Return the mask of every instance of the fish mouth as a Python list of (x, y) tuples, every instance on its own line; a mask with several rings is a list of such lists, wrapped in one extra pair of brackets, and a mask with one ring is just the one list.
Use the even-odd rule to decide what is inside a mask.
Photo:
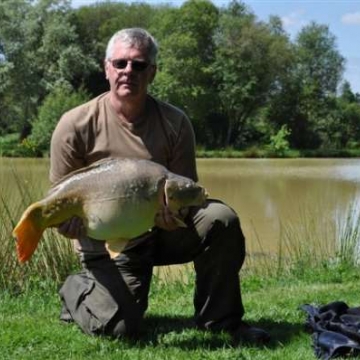
[(208, 191), (206, 191), (208, 190), (204, 188), (202, 192), (203, 196), (205, 200), (209, 198), (210, 195)]

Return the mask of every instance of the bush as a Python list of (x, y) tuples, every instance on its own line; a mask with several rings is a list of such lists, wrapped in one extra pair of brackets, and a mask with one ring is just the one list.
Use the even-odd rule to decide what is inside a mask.
[(34, 120), (31, 134), (23, 145), (33, 152), (40, 152), (42, 153), (47, 152), (50, 146), (51, 136), (56, 125), (63, 113), (89, 100), (89, 95), (83, 90), (76, 92), (64, 85), (59, 85), (47, 96), (39, 110), (38, 117)]
[(18, 133), (14, 133), (8, 134), (0, 138), (0, 157), (32, 157), (37, 156), (35, 149), (33, 147), (25, 146), (24, 147), (24, 143), (19, 143), (19, 137), (20, 137)]
[(290, 142), (286, 139), (291, 133), (292, 132), (288, 129), (287, 125), (283, 125), (278, 132), (274, 135), (270, 137), (270, 141), (269, 148), (270, 151), (274, 152), (275, 155), (278, 155), (283, 156), (286, 152), (290, 150), (289, 143)]

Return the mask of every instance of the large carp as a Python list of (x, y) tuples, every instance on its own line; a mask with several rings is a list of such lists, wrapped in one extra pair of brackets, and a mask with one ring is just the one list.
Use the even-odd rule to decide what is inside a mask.
[[(148, 160), (132, 159), (105, 159), (70, 174), (54, 185), (45, 198), (32, 204), (26, 209), (17, 225), (12, 232), (17, 241), (17, 254), (20, 262), (25, 262), (32, 256), (45, 229), (56, 226), (75, 216), (82, 219), (88, 236), (97, 240), (105, 240), (109, 252), (119, 253), (119, 241), (122, 249), (127, 241), (144, 233), (153, 227), (156, 214), (165, 203), (176, 216), (180, 208), (191, 206), (203, 206), (207, 196), (206, 190), (191, 179), (174, 174), (161, 165)], [(179, 225), (186, 225), (178, 219)]]

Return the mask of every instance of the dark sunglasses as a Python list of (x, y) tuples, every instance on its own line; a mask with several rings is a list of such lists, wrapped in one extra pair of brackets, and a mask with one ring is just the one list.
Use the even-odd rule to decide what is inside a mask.
[(131, 65), (132, 70), (136, 71), (137, 72), (141, 72), (147, 69), (150, 64), (150, 63), (144, 61), (136, 60), (116, 59), (112, 60), (109, 60), (114, 68), (119, 69), (124, 69), (126, 68), (128, 63), (132, 64)]

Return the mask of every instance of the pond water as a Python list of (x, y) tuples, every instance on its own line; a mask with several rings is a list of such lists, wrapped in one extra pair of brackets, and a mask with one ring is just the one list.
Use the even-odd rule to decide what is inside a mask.
[[(238, 213), (247, 242), (247, 251), (251, 254), (262, 254), (277, 253), (280, 247), (287, 241), (312, 245), (315, 241), (319, 247), (324, 246), (331, 248), (338, 237), (352, 207), (357, 208), (356, 204), (360, 189), (360, 160), (356, 159), (197, 159), (200, 182), (206, 187), (211, 197), (221, 199), (229, 205)], [(27, 182), (36, 193), (44, 194), (49, 186), (48, 175), (49, 163), (48, 159), (8, 159), (0, 158), (0, 191), (3, 198), (14, 199), (17, 178)]]
[(221, 199), (235, 209), (240, 217), (242, 225), (247, 241), (248, 252), (254, 254), (277, 253), (284, 242), (291, 242), (297, 246), (316, 245), (320, 250), (324, 247), (331, 249), (340, 236), (349, 215), (353, 216), (356, 212), (360, 188), (360, 160), (356, 159), (244, 159), (210, 160), (200, 159), (198, 163), (201, 182), (205, 185), (212, 196)]

